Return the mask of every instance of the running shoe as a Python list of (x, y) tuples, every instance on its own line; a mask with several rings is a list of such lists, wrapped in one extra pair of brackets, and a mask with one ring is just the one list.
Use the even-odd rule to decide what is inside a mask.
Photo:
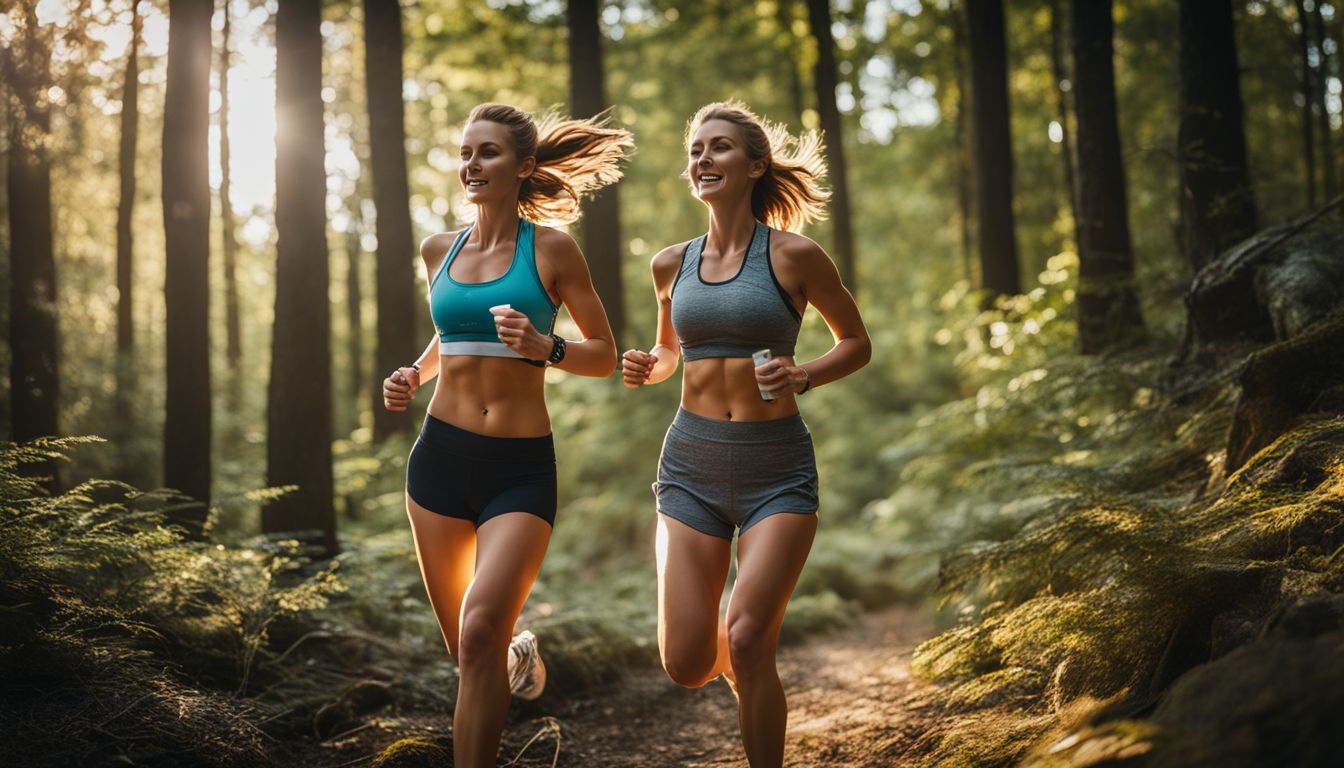
[(509, 647), (508, 665), (510, 688), (513, 695), (524, 700), (534, 700), (540, 696), (546, 684), (546, 669), (539, 653), (537, 638), (530, 630), (525, 630), (514, 637)]

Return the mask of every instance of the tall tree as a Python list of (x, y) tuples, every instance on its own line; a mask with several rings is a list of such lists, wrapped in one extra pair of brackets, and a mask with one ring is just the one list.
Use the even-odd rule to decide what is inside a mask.
[[(413, 279), (417, 256), (412, 234), (405, 143), (403, 92), (403, 38), (401, 12), (398, 0), (365, 0), (364, 9), (367, 96), (370, 116), (370, 137), (377, 238), (376, 271), (377, 341), (375, 370), (385, 373), (410, 363), (423, 347), (415, 332), (416, 292)], [(409, 414), (388, 411), (379, 404), (373, 408), (374, 439), (381, 440), (410, 425)]]
[(976, 215), (979, 223), (978, 236), (983, 286), (991, 296), (1020, 293), (1013, 211), (1012, 172), (1013, 168), (1007, 85), (1007, 57), (1003, 0), (967, 0), (966, 4), (970, 49), (973, 108), (973, 160), (976, 171)]
[[(50, 105), (48, 101), (54, 29), (52, 25), (39, 25), (35, 2), (24, 3), (9, 15), (14, 28), (7, 50), (1, 55), (10, 119), (6, 182), (10, 245), (10, 321), (9, 325), (12, 439), (22, 441), (58, 434), (58, 336), (50, 174), (48, 147), (50, 139)], [(31, 467), (38, 474), (50, 474), (52, 466)]]
[(798, 38), (794, 31), (795, 11), (796, 3), (792, 0), (778, 0), (776, 7), (776, 20), (780, 28), (781, 44), (784, 55), (779, 57), (779, 63), (784, 69), (792, 111), (790, 124), (796, 124), (801, 118), (804, 108), (803, 84), (799, 69)]
[(1178, 162), (1180, 182), (1180, 211), (1182, 248), (1195, 271), (1200, 268), (1225, 248), (1253, 233), (1256, 227), (1256, 208), (1249, 178), (1231, 0), (1179, 0), (1180, 77), (1180, 123), (1178, 137)]
[(344, 410), (350, 414), (349, 429), (358, 428), (361, 403), (366, 395), (375, 396), (380, 394), (370, 388), (363, 366), (365, 352), (362, 320), (363, 292), (360, 274), (360, 263), (363, 250), (361, 246), (361, 228), (353, 222), (357, 222), (358, 202), (354, 201), (349, 207), (352, 212), (352, 228), (345, 234), (344, 241), (346, 280), (348, 339), (349, 408)]
[(337, 551), (333, 498), (329, 280), (325, 208), (326, 191), (322, 68), (321, 0), (279, 0), (276, 21), (276, 90), (277, 114), (276, 197), (277, 260), (275, 314), (268, 402), (267, 477), (270, 486), (297, 486), (296, 490), (266, 504), (261, 518), (264, 532), (313, 531), (328, 554)]
[(952, 43), (952, 53), (956, 88), (954, 128), (955, 144), (955, 170), (963, 268), (966, 279), (973, 284), (975, 277), (973, 262), (973, 217), (971, 199), (972, 193), (968, 163), (967, 114), (969, 102), (965, 68), (965, 25), (964, 10), (959, 2), (951, 5)]
[(223, 26), (219, 65), (219, 87), (220, 97), (219, 120), (219, 143), (221, 179), (219, 193), (221, 218), (225, 304), (226, 357), (233, 375), (231, 393), (237, 394), (238, 373), (242, 358), (240, 313), (237, 283), (237, 256), (238, 248), (235, 219), (231, 201), (231, 163), (229, 71), (231, 67), (231, 15), (228, 0), (223, 1)]
[(138, 53), (142, 35), (143, 18), (138, 11), (140, 0), (131, 0), (132, 22), (132, 35), (123, 84), (119, 155), (120, 193), (117, 223), (117, 276), (118, 298), (117, 349), (119, 354), (117, 383), (118, 393), (124, 395), (129, 383), (126, 379), (130, 372), (134, 341), (133, 314), (133, 238), (132, 221), (136, 189), (136, 176), (135, 172), (138, 138)]
[[(1330, 57), (1325, 45), (1326, 33), (1321, 7), (1321, 0), (1315, 0), (1311, 11), (1312, 29), (1312, 40), (1316, 52), (1315, 111), (1318, 122), (1318, 130), (1321, 136), (1321, 151), (1324, 199), (1328, 201), (1333, 199), (1338, 191), (1338, 177), (1335, 165), (1331, 124), (1327, 93), (1330, 79), (1329, 63)], [(1339, 50), (1335, 51), (1335, 57), (1339, 57)], [(1339, 13), (1337, 4), (1335, 14)]]
[(1077, 235), (1079, 260), (1079, 285), (1076, 303), (1080, 348), (1083, 353), (1097, 353), (1140, 336), (1143, 326), (1133, 282), (1134, 266), (1127, 217), (1126, 187), (1116, 111), (1113, 56), (1112, 0), (1072, 0), (1071, 42), (1077, 88), (1075, 92), (1078, 139)]
[(210, 189), (208, 175), (208, 151), (212, 0), (170, 0), (169, 42), (162, 145), (162, 192), (166, 242), (165, 292), (166, 326), (166, 414), (164, 428), (164, 483), (201, 502), (177, 513), (175, 520), (198, 534), (205, 521), (211, 486), (211, 391), (208, 338)]
[[(1063, 53), (1064, 39), (1067, 35), (1065, 28), (1065, 16), (1060, 7), (1061, 0), (1051, 0), (1050, 9), (1051, 56), (1058, 122), (1061, 130), (1061, 155), (1067, 193), (1066, 200), (1072, 218), (1077, 226), (1078, 212), (1074, 207), (1078, 188), (1075, 180), (1074, 155), (1070, 127), (1068, 96), (1073, 84), (1069, 79)], [(1114, 86), (1112, 77), (1111, 90), (1113, 103)], [(1108, 49), (1110, 38), (1108, 33)]]
[(851, 291), (858, 291), (858, 278), (853, 243), (850, 204), (844, 155), (842, 122), (836, 99), (837, 75), (829, 0), (808, 0), (808, 12), (811, 31), (818, 49), (818, 55), (814, 68), (814, 84), (820, 121), (824, 133), (831, 192), (830, 208), (834, 244), (833, 251), (841, 276)]
[(1302, 116), (1301, 120), (1307, 206), (1313, 209), (1316, 205), (1316, 178), (1315, 145), (1313, 108), (1316, 103), (1315, 94), (1315, 78), (1311, 64), (1308, 39), (1310, 34), (1307, 14), (1303, 0), (1295, 0), (1297, 27), (1297, 38), (1299, 51), (1302, 105)]
[[(614, 184), (598, 191), (584, 206), (581, 234), (584, 253), (590, 261), (594, 287), (601, 298), (618, 345), (625, 334), (625, 307), (621, 269), (623, 249), (621, 243), (618, 188)], [(570, 85), (570, 105), (575, 118), (592, 118), (607, 109), (603, 55), (603, 44), (599, 21), (599, 0), (569, 0), (567, 14), (569, 41)]]

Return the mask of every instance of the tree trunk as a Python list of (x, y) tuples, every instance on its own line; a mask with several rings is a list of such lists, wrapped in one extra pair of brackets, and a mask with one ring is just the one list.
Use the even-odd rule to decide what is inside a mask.
[(1231, 0), (1181, 0), (1179, 7), (1180, 26), (1181, 119), (1178, 142), (1182, 244), (1188, 260), (1196, 271), (1222, 250), (1251, 234), (1256, 229), (1256, 209), (1248, 169)]
[(821, 126), (824, 133), (831, 192), (830, 209), (834, 243), (833, 254), (842, 279), (852, 293), (858, 291), (858, 278), (853, 244), (849, 196), (843, 146), (843, 127), (836, 100), (837, 75), (829, 0), (808, 0), (808, 13), (812, 33), (818, 48), (818, 56), (814, 69), (814, 83)]
[(954, 67), (956, 84), (956, 108), (954, 129), (956, 159), (955, 166), (958, 208), (960, 220), (960, 235), (964, 273), (968, 282), (973, 285), (976, 278), (973, 261), (973, 218), (971, 200), (972, 192), (970, 180), (970, 171), (967, 160), (970, 151), (966, 137), (968, 94), (965, 69), (965, 21), (963, 8), (957, 3), (951, 7)]
[(209, 0), (171, 0), (167, 77), (162, 148), (163, 206), (166, 241), (166, 415), (164, 427), (164, 483), (201, 503), (175, 513), (174, 519), (198, 535), (206, 519), (211, 489), (211, 413), (208, 318), (210, 194), (208, 179), (208, 135), (213, 3)]
[[(341, 410), (350, 414), (350, 429), (359, 428), (360, 412), (364, 406), (381, 394), (372, 390), (363, 370), (364, 353), (362, 319), (363, 294), (359, 267), (362, 253), (359, 230), (353, 230), (345, 235), (347, 311), (349, 360), (348, 365), (349, 397), (343, 401), (348, 405)], [(358, 201), (353, 201), (350, 207), (357, 211)]]
[(969, 35), (973, 97), (973, 160), (976, 172), (976, 215), (983, 286), (990, 296), (1018, 294), (1020, 289), (1014, 227), (1012, 180), (1012, 155), (1007, 84), (1007, 60), (1004, 14), (1002, 0), (967, 0), (967, 19)]
[(1324, 45), (1326, 34), (1324, 22), (1321, 11), (1321, 1), (1317, 0), (1313, 5), (1311, 16), (1313, 27), (1313, 40), (1318, 56), (1317, 75), (1315, 80), (1316, 114), (1318, 121), (1318, 129), (1321, 136), (1321, 152), (1324, 200), (1332, 200), (1338, 193), (1338, 179), (1335, 163), (1329, 110), (1327, 96), (1327, 84), (1330, 80), (1329, 59)]
[(1076, 224), (1079, 260), (1079, 285), (1076, 303), (1080, 350), (1087, 355), (1125, 344), (1142, 335), (1143, 325), (1134, 288), (1134, 268), (1127, 216), (1126, 187), (1116, 111), (1113, 57), (1112, 0), (1072, 0), (1071, 39), (1077, 88), (1075, 92), (1079, 155)]
[[(1051, 0), (1050, 15), (1052, 67), (1053, 71), (1058, 119), (1061, 130), (1061, 149), (1065, 186), (1067, 191), (1066, 202), (1076, 229), (1079, 215), (1074, 206), (1078, 188), (1075, 178), (1075, 159), (1070, 129), (1068, 93), (1072, 88), (1066, 68), (1063, 53), (1064, 40), (1067, 34), (1059, 0)], [(1107, 49), (1111, 49), (1109, 31), (1107, 37)], [(1114, 100), (1113, 76), (1110, 91)]]
[(276, 303), (268, 402), (267, 480), (270, 486), (298, 486), (295, 490), (268, 503), (261, 514), (264, 532), (309, 531), (328, 554), (337, 551), (333, 500), (329, 274), (325, 211), (326, 186), (323, 101), (321, 96), (322, 50), (321, 0), (279, 0), (276, 22), (277, 141), (275, 218), (277, 233)]
[(228, 1), (224, 0), (223, 7), (224, 22), (219, 67), (220, 108), (219, 113), (219, 138), (221, 181), (219, 193), (222, 227), (223, 268), (225, 285), (226, 355), (233, 379), (238, 377), (241, 361), (241, 334), (236, 262), (238, 246), (236, 236), (236, 226), (231, 201), (231, 143), (229, 137), (229, 123), (230, 105), (229, 84), (231, 23)]
[[(370, 122), (371, 161), (376, 212), (376, 294), (377, 318), (375, 370), (381, 375), (412, 362), (421, 351), (423, 339), (416, 336), (415, 313), (419, 307), (414, 282), (414, 270), (419, 258), (412, 237), (405, 142), (403, 91), (403, 40), (401, 11), (398, 0), (365, 0), (366, 76)], [(373, 409), (374, 439), (380, 441), (411, 426), (409, 413), (395, 413), (378, 406)]]
[(117, 227), (117, 263), (118, 309), (117, 338), (118, 363), (117, 392), (124, 395), (131, 385), (127, 378), (130, 374), (134, 342), (133, 311), (133, 238), (132, 223), (136, 189), (135, 171), (138, 139), (138, 51), (142, 34), (143, 19), (138, 10), (140, 0), (132, 0), (132, 35), (123, 84), (122, 109), (120, 119), (119, 171), (120, 181)]
[[(8, 204), (10, 248), (10, 368), (12, 440), (21, 441), (58, 434), (58, 335), (49, 156), (50, 116), (46, 93), (49, 88), (53, 29), (39, 27), (34, 4), (27, 4), (21, 13), (10, 15), (16, 28), (4, 58), (10, 117), (6, 197)], [(52, 464), (29, 467), (35, 475), (51, 477)]]
[[(601, 190), (584, 205), (584, 217), (581, 223), (582, 248), (591, 265), (593, 282), (605, 308), (618, 348), (625, 333), (625, 307), (621, 269), (623, 248), (621, 242), (618, 190), (614, 185)], [(598, 0), (571, 0), (568, 4), (570, 87), (571, 109), (575, 118), (591, 118), (606, 109), (605, 82)]]
[(795, 8), (795, 0), (779, 0), (776, 5), (776, 16), (784, 42), (784, 54), (781, 58), (781, 65), (786, 69), (786, 79), (792, 112), (791, 124), (799, 124), (805, 108), (802, 79), (800, 75), (797, 37), (794, 32)]
[(1310, 63), (1308, 40), (1309, 31), (1308, 20), (1303, 0), (1295, 0), (1298, 29), (1297, 37), (1299, 48), (1301, 78), (1303, 153), (1305, 171), (1306, 197), (1308, 208), (1316, 208), (1316, 171), (1313, 108), (1315, 97), (1314, 77)]

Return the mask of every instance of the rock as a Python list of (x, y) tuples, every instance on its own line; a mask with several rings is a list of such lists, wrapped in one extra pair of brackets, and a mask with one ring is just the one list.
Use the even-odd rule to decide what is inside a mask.
[(373, 768), (441, 768), (452, 764), (451, 750), (443, 745), (421, 738), (402, 738), (388, 746), (372, 763)]
[(1247, 352), (1267, 342), (1289, 340), (1344, 305), (1344, 209), (1338, 201), (1291, 224), (1266, 229), (1220, 255), (1196, 274), (1186, 295), (1187, 321), (1182, 344), (1164, 376), (1164, 385), (1178, 397), (1196, 391), (1239, 363)]
[(1224, 471), (1230, 473), (1241, 467), (1252, 456), (1288, 430), (1301, 415), (1309, 413), (1344, 413), (1344, 310), (1320, 322), (1298, 337), (1257, 352), (1250, 356), (1240, 377), (1241, 391), (1234, 409), (1233, 421), (1229, 432)]

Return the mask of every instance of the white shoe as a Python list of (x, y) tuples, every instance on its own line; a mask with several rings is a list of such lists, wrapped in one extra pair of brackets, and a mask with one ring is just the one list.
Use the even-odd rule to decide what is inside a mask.
[(510, 689), (515, 697), (525, 700), (534, 700), (540, 696), (546, 684), (546, 669), (539, 653), (537, 638), (530, 630), (525, 630), (513, 638), (509, 646), (508, 665)]

